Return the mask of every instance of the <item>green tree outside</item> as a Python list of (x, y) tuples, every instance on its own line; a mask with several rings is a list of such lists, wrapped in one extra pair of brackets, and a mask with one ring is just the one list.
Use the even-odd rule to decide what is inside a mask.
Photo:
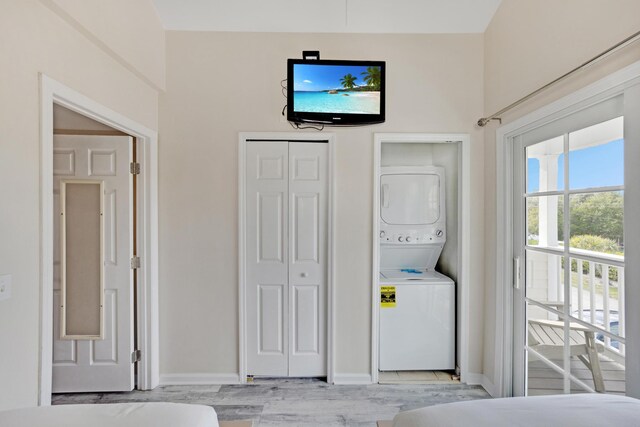
[[(597, 252), (618, 255), (624, 255), (620, 247), (614, 240), (592, 235), (578, 235), (580, 236), (575, 236), (570, 239), (570, 248), (582, 249)], [(609, 268), (609, 279), (617, 282), (618, 278), (618, 273), (616, 268)], [(595, 277), (602, 278), (602, 264), (595, 264)], [(582, 271), (584, 274), (588, 274), (589, 270), (588, 262), (581, 262), (582, 266)], [(571, 270), (577, 272), (577, 261), (574, 259), (571, 260)]]
[(613, 240), (619, 247), (623, 242), (623, 209), (624, 199), (621, 192), (602, 192), (598, 193), (577, 195), (572, 196), (570, 202), (571, 224), (571, 236), (597, 236)]
[[(597, 193), (574, 195), (570, 197), (570, 208), (571, 216), (570, 220), (571, 246), (577, 248), (615, 254), (622, 252), (623, 241), (624, 199), (622, 192), (602, 192)], [(532, 197), (527, 200), (527, 231), (529, 236), (539, 236), (539, 198)], [(610, 240), (615, 244), (615, 248), (601, 242), (593, 248), (589, 247), (573, 246), (574, 238), (581, 236), (595, 236)], [(566, 240), (563, 232), (564, 206), (560, 200), (558, 204), (558, 237), (560, 241)], [(593, 246), (594, 241), (587, 238), (578, 241), (588, 246)]]

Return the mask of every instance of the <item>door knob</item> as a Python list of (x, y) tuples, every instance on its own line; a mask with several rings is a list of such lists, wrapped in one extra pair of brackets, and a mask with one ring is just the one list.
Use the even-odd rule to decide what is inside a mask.
[(300, 276), (304, 278), (308, 277), (308, 273), (304, 272), (299, 275), (302, 275)]

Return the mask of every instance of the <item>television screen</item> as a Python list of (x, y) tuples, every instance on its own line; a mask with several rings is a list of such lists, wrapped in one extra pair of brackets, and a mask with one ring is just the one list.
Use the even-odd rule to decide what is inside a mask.
[(288, 99), (288, 120), (297, 123), (307, 122), (340, 125), (348, 125), (378, 123), (384, 122), (385, 92), (385, 63), (380, 61), (301, 60), (288, 59), (288, 83), (287, 87)]

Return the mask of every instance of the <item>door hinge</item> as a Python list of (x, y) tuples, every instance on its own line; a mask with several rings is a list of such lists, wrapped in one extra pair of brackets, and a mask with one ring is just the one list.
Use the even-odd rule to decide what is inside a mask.
[(134, 350), (131, 355), (132, 364), (140, 361), (141, 359), (141, 350)]
[(136, 162), (131, 162), (130, 165), (130, 173), (134, 175), (140, 174), (141, 168), (140, 163)]
[(131, 258), (130, 263), (131, 269), (139, 269), (141, 266), (141, 261), (140, 257), (136, 256), (135, 256)]
[(521, 269), (520, 262), (520, 257), (514, 257), (513, 262), (513, 287), (517, 290), (521, 289), (520, 288)]

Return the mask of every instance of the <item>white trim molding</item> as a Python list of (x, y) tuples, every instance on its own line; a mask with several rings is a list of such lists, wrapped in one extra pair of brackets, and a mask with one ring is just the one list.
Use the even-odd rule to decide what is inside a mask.
[(367, 374), (351, 374), (349, 373), (341, 374), (335, 373), (333, 384), (340, 385), (364, 385), (373, 384), (372, 380), (371, 375)]
[(314, 132), (240, 132), (238, 144), (238, 274), (239, 347), (239, 377), (241, 383), (247, 383), (246, 316), (245, 304), (246, 296), (245, 268), (246, 270), (245, 253), (246, 219), (245, 212), (246, 184), (245, 180), (246, 162), (246, 141), (251, 140), (278, 141), (327, 141), (329, 153), (328, 166), (328, 179), (327, 252), (327, 341), (326, 345), (327, 365), (327, 383), (334, 384), (335, 354), (335, 267), (336, 241), (335, 237), (336, 223), (336, 184), (335, 151), (336, 137), (334, 133)]
[[(514, 320), (513, 313), (512, 265), (513, 251), (513, 192), (512, 183), (514, 178), (512, 141), (517, 136), (623, 93), (625, 89), (640, 83), (640, 62), (636, 62), (550, 104), (500, 127), (496, 131), (496, 203), (497, 207), (496, 224), (497, 235), (496, 272), (496, 298), (495, 345), (496, 355), (494, 365), (495, 377), (493, 381), (496, 397), (505, 397), (514, 395), (513, 384), (513, 324)], [(627, 250), (627, 258), (631, 254)]]
[[(379, 194), (376, 190), (381, 161), (381, 151), (383, 143), (442, 143), (459, 144), (459, 156), (458, 179), (459, 184), (458, 199), (458, 262), (457, 296), (460, 300), (460, 324), (457, 328), (460, 339), (460, 346), (457, 350), (459, 355), (461, 382), (467, 382), (469, 359), (470, 327), (469, 320), (470, 252), (470, 223), (471, 213), (470, 198), (471, 172), (470, 167), (471, 143), (470, 134), (395, 133), (374, 133), (373, 195), (373, 207), (372, 236), (379, 236)], [(371, 347), (371, 379), (373, 383), (378, 383), (379, 371), (379, 307), (378, 301), (379, 271), (379, 242), (377, 238), (372, 238), (372, 302)]]
[(160, 386), (175, 385), (217, 385), (240, 384), (240, 377), (238, 373), (218, 374), (193, 373), (189, 374), (164, 374), (160, 375)]
[(468, 373), (466, 383), (469, 385), (480, 385), (493, 397), (497, 397), (497, 391), (495, 385), (491, 382), (487, 376), (483, 374), (473, 373)]
[(138, 179), (138, 249), (142, 262), (142, 268), (138, 270), (138, 325), (139, 349), (143, 352), (138, 368), (137, 388), (144, 390), (152, 389), (159, 384), (158, 273), (158, 161), (157, 132), (137, 123), (122, 115), (107, 108), (76, 91), (42, 74), (40, 78), (41, 100), (40, 133), (40, 197), (41, 203), (40, 224), (40, 309), (39, 390), (38, 395), (39, 405), (50, 405), (52, 385), (52, 352), (53, 338), (51, 333), (53, 320), (53, 160), (53, 104), (59, 105), (137, 138), (138, 144), (138, 157), (143, 172)]

